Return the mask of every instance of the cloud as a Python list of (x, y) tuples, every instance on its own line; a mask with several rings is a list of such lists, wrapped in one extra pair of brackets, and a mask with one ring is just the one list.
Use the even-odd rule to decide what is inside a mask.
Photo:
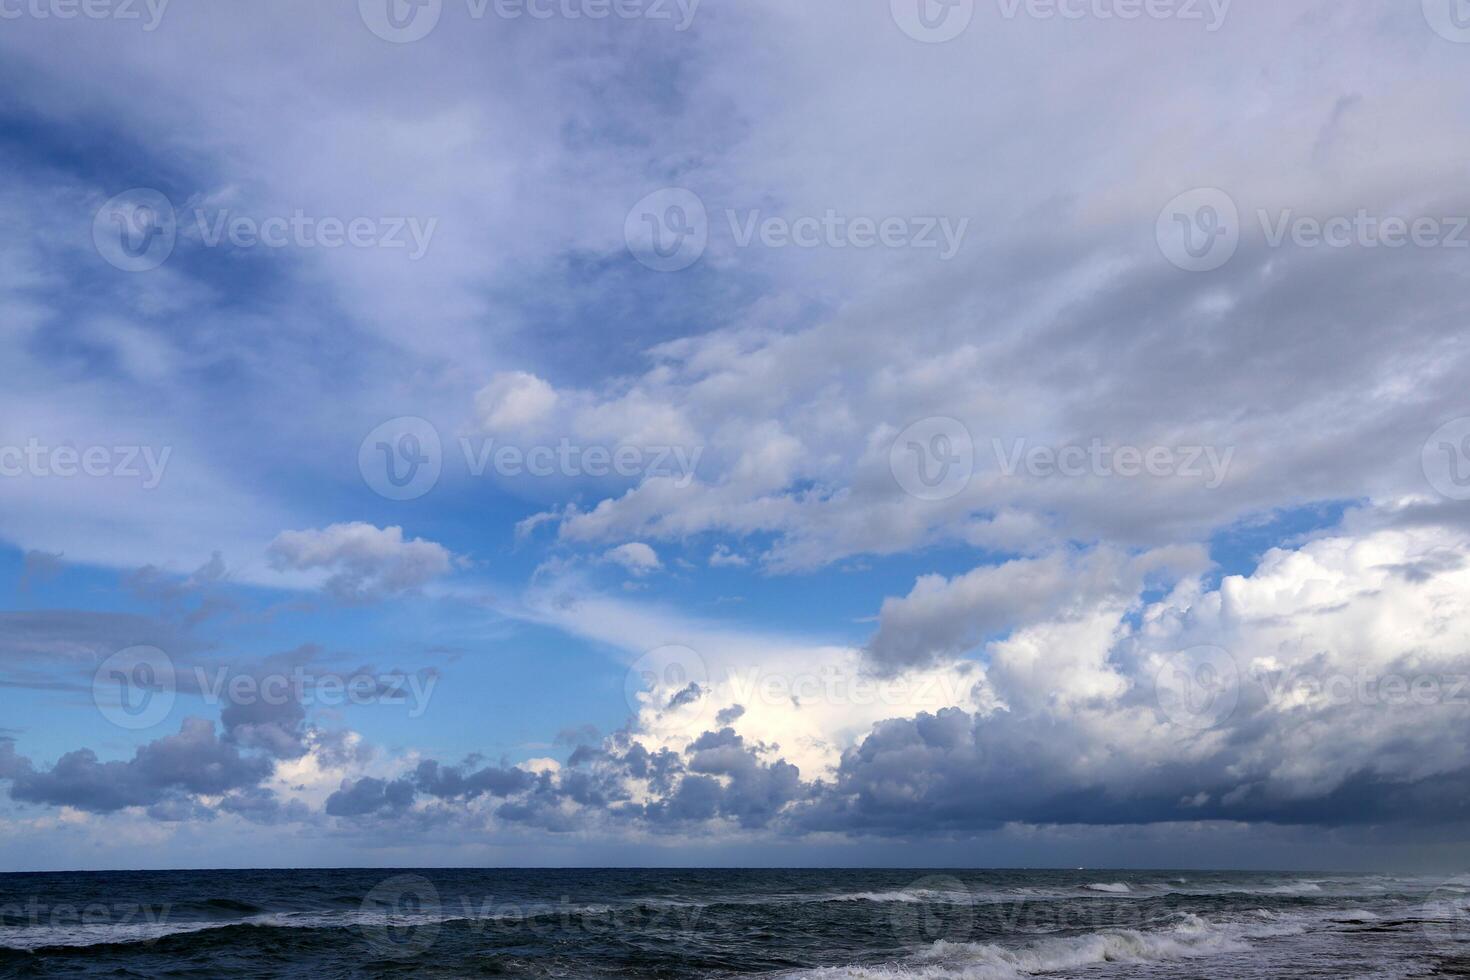
[(217, 737), (214, 724), (205, 719), (185, 718), (178, 733), (141, 746), (131, 760), (102, 762), (89, 748), (64, 754), (51, 769), (35, 769), (29, 761), (15, 756), (8, 744), (0, 752), (0, 778), (11, 779), (10, 797), (18, 802), (63, 806), (104, 814), (128, 807), (155, 805), (175, 798), (179, 794), (215, 795), (255, 786), (269, 775), (273, 765), (267, 760), (242, 756), (236, 748)]
[(1191, 571), (1203, 568), (1208, 562), (1199, 549), (1170, 549), (1131, 558), (1117, 549), (1102, 547), (1083, 552), (1061, 551), (1042, 557), (980, 567), (950, 580), (938, 575), (922, 576), (907, 597), (883, 601), (879, 629), (867, 646), (867, 654), (880, 669), (923, 665), (959, 656), (991, 636), (1037, 620), (1087, 615), (1103, 600), (1125, 605), (1133, 601), (1147, 573), (1170, 565)]
[(477, 418), (482, 430), (489, 433), (521, 432), (544, 420), (557, 406), (558, 397), (554, 388), (544, 380), (526, 372), (499, 372), (475, 396)]
[(323, 571), (327, 573), (325, 588), (331, 595), (348, 602), (371, 601), (417, 591), (434, 579), (450, 573), (454, 557), (442, 545), (419, 538), (405, 540), (401, 527), (379, 528), (365, 523), (355, 522), (329, 525), (325, 529), (281, 532), (270, 544), (268, 554), (271, 566), (279, 571)]
[(726, 545), (717, 545), (711, 553), (707, 563), (712, 567), (743, 567), (749, 564), (748, 560), (743, 556), (731, 551)]
[[(994, 580), (964, 576), (940, 586), (942, 621), (954, 596), (974, 598), (979, 619), (1004, 631), (981, 644), (984, 666), (968, 704), (905, 712), (916, 700), (888, 704), (896, 712), (853, 736), (829, 775), (797, 768), (771, 738), (772, 704), (754, 718), (742, 702), (719, 708), (715, 728), (683, 728), (679, 720), (729, 690), (719, 682), (659, 691), (631, 728), (575, 751), (563, 771), (543, 773), (494, 811), (495, 819), (561, 833), (633, 826), (690, 826), (713, 822), (793, 836), (964, 838), (1005, 826), (1155, 825), (1202, 821), (1327, 826), (1455, 822), (1470, 776), (1470, 730), (1463, 708), (1470, 695), (1470, 658), (1457, 641), (1470, 619), (1470, 563), (1445, 558), (1470, 556), (1470, 535), (1445, 529), (1389, 527), (1358, 534), (1322, 534), (1294, 549), (1272, 550), (1252, 575), (1226, 576), (1214, 590), (1187, 576), (1158, 598), (1145, 602), (1146, 572), (1189, 555), (1072, 554), (1003, 572), (1043, 583), (1003, 623), (990, 621)], [(1228, 710), (1199, 722), (1166, 696), (1178, 655), (1204, 647), (1224, 652), (1220, 670), (1233, 679)], [(1058, 576), (1096, 583), (1057, 603), (1051, 583)], [(962, 617), (957, 633), (945, 626), (936, 634), (949, 637), (977, 627)], [(798, 718), (806, 709), (787, 705), (785, 715)]]
[(635, 576), (644, 576), (651, 572), (659, 570), (662, 566), (657, 554), (651, 546), (641, 542), (630, 542), (607, 551), (604, 555), (605, 560), (618, 564)]

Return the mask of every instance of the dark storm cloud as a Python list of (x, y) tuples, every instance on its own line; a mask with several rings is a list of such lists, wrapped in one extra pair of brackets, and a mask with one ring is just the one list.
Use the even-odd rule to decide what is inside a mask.
[(718, 712), (716, 716), (717, 723), (724, 725), (732, 724), (745, 714), (746, 710), (743, 705), (735, 704)]
[(537, 781), (533, 773), (517, 768), (486, 767), (467, 773), (460, 768), (444, 766), (434, 760), (424, 760), (412, 773), (391, 781), (368, 777), (354, 781), (348, 780), (326, 800), (326, 813), (332, 816), (360, 816), (405, 810), (420, 793), (439, 800), (464, 802), (484, 796), (505, 797), (528, 789)]

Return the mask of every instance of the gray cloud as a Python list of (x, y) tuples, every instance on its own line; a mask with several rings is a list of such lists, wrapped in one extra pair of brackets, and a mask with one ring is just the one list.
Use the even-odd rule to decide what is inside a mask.
[(19, 802), (71, 807), (104, 814), (128, 807), (157, 805), (179, 793), (215, 795), (256, 785), (272, 773), (273, 765), (266, 759), (243, 757), (235, 747), (217, 738), (214, 724), (204, 719), (186, 718), (179, 733), (141, 746), (130, 761), (101, 762), (92, 750), (82, 749), (67, 753), (50, 769), (35, 769), (30, 761), (16, 756), (7, 742), (0, 752), (0, 777), (11, 779), (10, 797)]

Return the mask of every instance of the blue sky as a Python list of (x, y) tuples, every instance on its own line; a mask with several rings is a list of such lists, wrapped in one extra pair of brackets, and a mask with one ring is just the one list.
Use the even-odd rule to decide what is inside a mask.
[[(1464, 395), (1465, 108), (1449, 81), (1470, 70), (1470, 46), (1434, 2), (1178, 7), (1126, 20), (1108, 3), (1069, 6), (1065, 17), (977, 1), (632, 4), (602, 19), (575, 1), (518, 18), (454, 0), (205, 6), (179, 1), (64, 18), (47, 1), (20, 8), (2, 29), (0, 355), (9, 381), (0, 397), (0, 861), (7, 869), (305, 864), (1155, 864), (1364, 866), (1434, 864), (1461, 852), (1467, 709), (1455, 692), (1469, 663), (1470, 407)], [(1423, 704), (1392, 693), (1423, 679)], [(1391, 221), (1419, 230), (1394, 246)]]

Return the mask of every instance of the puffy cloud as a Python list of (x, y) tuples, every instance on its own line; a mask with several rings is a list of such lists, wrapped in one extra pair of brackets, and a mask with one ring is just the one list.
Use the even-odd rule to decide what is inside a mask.
[(334, 524), (322, 529), (282, 532), (269, 544), (268, 555), (272, 567), (281, 571), (327, 572), (325, 588), (336, 597), (349, 602), (368, 601), (415, 591), (451, 570), (454, 556), (441, 545), (421, 538), (405, 540), (402, 527), (380, 528), (360, 522)]
[(106, 813), (129, 807), (156, 805), (180, 794), (215, 795), (255, 786), (268, 776), (273, 768), (269, 760), (242, 756), (236, 747), (217, 738), (214, 724), (205, 719), (186, 718), (179, 733), (141, 746), (131, 760), (101, 762), (92, 750), (82, 749), (64, 754), (51, 769), (41, 770), (7, 750), (0, 777), (12, 780), (10, 794), (13, 800)]
[(708, 562), (711, 567), (742, 567), (749, 564), (748, 560), (741, 555), (730, 550), (727, 546), (717, 545), (710, 555)]
[[(1187, 576), (1159, 598), (1144, 601), (1148, 572), (1170, 562), (1188, 565), (1190, 554), (1124, 556), (1100, 551), (1057, 556), (1005, 573), (1036, 577), (1031, 600), (1002, 623), (992, 623), (995, 581), (958, 577), (959, 595), (975, 600), (975, 616), (1002, 631), (976, 648), (985, 668), (968, 676), (976, 689), (960, 704), (915, 710), (916, 696), (883, 705), (891, 715), (849, 734), (834, 767), (799, 768), (787, 756), (804, 745), (776, 720), (834, 708), (851, 719), (862, 706), (833, 686), (792, 703), (747, 690), (754, 713), (720, 679), (652, 689), (633, 727), (576, 750), (562, 770), (522, 775), (493, 819), (558, 832), (694, 826), (712, 821), (787, 835), (967, 836), (1008, 825), (1138, 825), (1204, 821), (1320, 825), (1457, 821), (1462, 794), (1470, 787), (1470, 657), (1460, 644), (1470, 612), (1470, 532), (1395, 525), (1316, 537), (1293, 549), (1272, 550), (1252, 575), (1226, 576), (1215, 589)], [(1094, 583), (1061, 603), (1052, 583), (1069, 577)], [(393, 812), (384, 787), (368, 785), (369, 813)], [(1186, 656), (1203, 647), (1213, 651), (1208, 675)], [(1170, 697), (1182, 669), (1189, 688), (1183, 698)], [(404, 780), (425, 786), (436, 765)], [(834, 742), (845, 738), (839, 726), (825, 731)], [(696, 725), (714, 715), (717, 728)]]
[(478, 421), (482, 429), (489, 433), (519, 432), (534, 426), (543, 420), (555, 409), (558, 399), (555, 389), (542, 379), (525, 372), (499, 372), (475, 396)]
[(641, 576), (659, 570), (662, 566), (657, 554), (651, 546), (641, 542), (630, 542), (609, 550), (604, 555), (605, 560), (618, 564), (635, 576)]

